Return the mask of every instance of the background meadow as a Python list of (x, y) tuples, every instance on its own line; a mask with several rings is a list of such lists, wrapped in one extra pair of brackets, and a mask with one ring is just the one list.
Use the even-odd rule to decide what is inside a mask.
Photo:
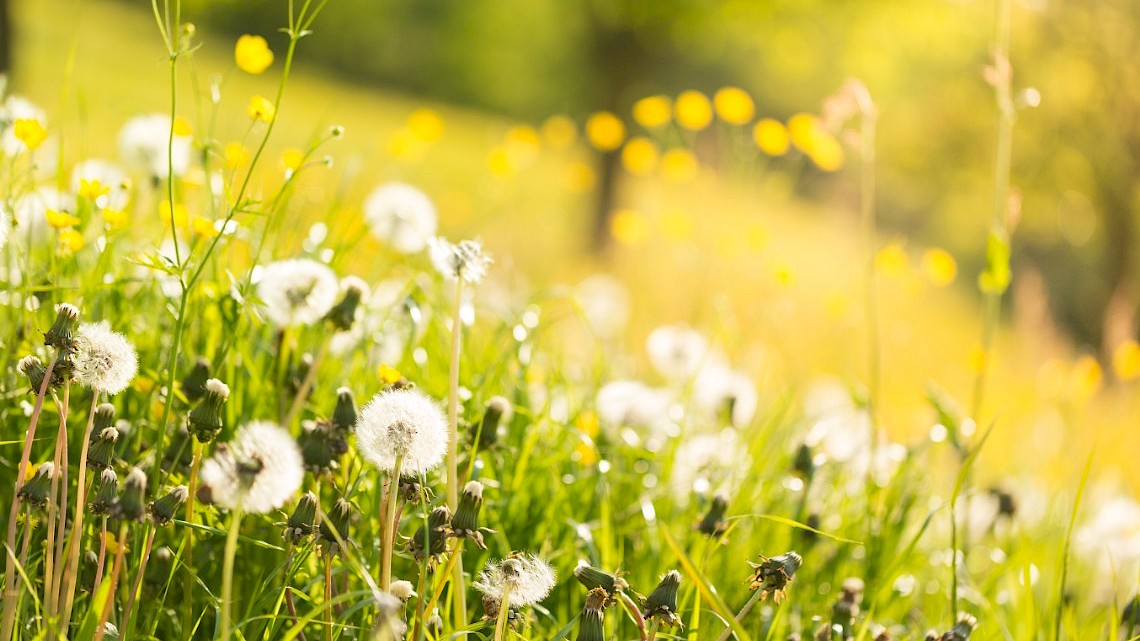
[[(10, 363), (0, 384), (4, 474), (14, 482), (34, 397), (16, 363), (28, 353), (51, 359), (40, 343), (61, 302), (76, 304), (85, 323), (105, 320), (138, 348), (138, 376), (110, 401), (123, 421), (112, 470), (143, 469), (149, 502), (196, 475), (169, 457), (195, 404), (184, 381), (198, 357), (231, 389), (221, 415), (221, 443), (254, 419), (279, 421), (295, 436), (334, 412), (342, 385), (362, 404), (402, 380), (439, 401), (458, 399), (460, 478), (483, 483), (487, 551), (465, 542), (466, 618), (458, 615), (454, 589), (397, 543), (393, 571), (419, 593), (397, 608), (410, 636), (498, 636), (471, 586), (489, 562), (519, 550), (541, 554), (558, 576), (550, 596), (523, 611), (514, 633), (526, 638), (589, 637), (574, 568), (583, 562), (621, 574), (635, 603), (670, 569), (681, 570), (677, 628), (662, 627), (656, 636), (716, 640), (751, 595), (749, 562), (795, 550), (804, 558), (781, 603), (768, 598), (734, 626), (737, 638), (874, 638), (949, 634), (961, 611), (978, 619), (971, 639), (1131, 638), (1140, 631), (1119, 623), (1140, 576), (1140, 478), (1132, 468), (1140, 359), (1135, 323), (1136, 81), (1127, 72), (1139, 19), (1130, 3), (939, 2), (912, 8), (890, 3), (545, 3), (509, 8), (488, 2), (441, 3), (432, 9), (396, 2), (145, 4), (88, 0), (12, 1), (14, 53), (5, 93), (37, 104), (45, 140), (5, 145), (0, 185), (6, 230), (2, 340)], [(131, 638), (391, 638), (375, 593), (383, 557), (384, 479), (354, 441), (336, 469), (303, 477), (326, 515), (340, 497), (356, 506), (345, 546), (327, 533), (290, 547), (281, 534), (301, 492), (265, 516), (245, 515), (237, 542), (232, 631), (221, 629), (222, 583), (232, 512), (201, 497), (169, 527), (131, 522), (109, 621)], [(460, 297), (425, 249), (405, 253), (367, 223), (370, 195), (391, 181), (418, 187), (434, 203), (441, 237), (479, 238), (494, 262)], [(47, 601), (48, 517), (24, 506), (19, 541), (30, 541), (16, 607), (16, 638), (94, 637), (106, 596), (93, 588), (85, 553), (100, 548), (98, 519), (88, 516), (71, 629)], [(327, 321), (283, 330), (259, 287), (271, 262), (304, 257), (367, 283), (352, 330), (337, 333)], [(191, 160), (173, 185), (128, 165), (121, 130), (133, 116), (170, 113)], [(130, 176), (121, 208), (80, 193), (72, 168), (93, 157), (121, 164)], [(80, 442), (93, 394), (72, 384), (68, 417), (73, 502)], [(52, 461), (62, 399), (47, 397), (30, 464)], [(235, 42), (243, 33), (263, 35), (274, 55), (263, 73), (235, 65)], [(636, 616), (606, 608), (602, 638), (638, 638)], [(413, 538), (429, 512), (408, 495), (398, 533)], [(480, 432), (492, 396), (512, 408), (494, 439)], [(1005, 10), (1010, 29), (1008, 77), (993, 47)], [(458, 385), (449, 382), (455, 313), (463, 330)], [(289, 15), (316, 17), (289, 58)], [(724, 494), (728, 532), (698, 525)], [(435, 469), (419, 480), (446, 504), (447, 473)], [(273, 117), (251, 118), (251, 97), (277, 102)], [(439, 603), (442, 628), (427, 624), (426, 602)], [(1012, 151), (1008, 175), (1000, 167), (1003, 130)], [(178, 56), (172, 69), (160, 29), (164, 23)], [(840, 596), (850, 576), (865, 584), (854, 596)]]

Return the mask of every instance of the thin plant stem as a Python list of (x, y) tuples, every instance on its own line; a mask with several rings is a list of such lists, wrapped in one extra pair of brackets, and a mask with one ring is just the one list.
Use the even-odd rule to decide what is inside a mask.
[[(324, 562), (324, 596), (326, 604), (332, 603), (332, 592), (333, 580), (331, 560), (331, 555), (326, 555)], [(333, 637), (333, 611), (332, 607), (324, 607), (325, 627), (325, 637), (326, 641), (332, 641)]]
[(125, 519), (120, 525), (117, 543), (118, 547), (112, 568), (110, 589), (100, 615), (93, 641), (101, 641), (105, 633), (105, 628), (113, 606), (122, 569), (128, 525)]
[(223, 562), (222, 596), (220, 620), (220, 641), (231, 641), (232, 625), (231, 616), (233, 596), (233, 570), (241, 519), (243, 515), (243, 510), (239, 507), (231, 512), (230, 526), (225, 543)]
[(66, 416), (69, 397), (70, 385), (65, 385), (62, 400), (57, 397), (56, 402), (60, 419), (59, 428), (53, 456), (54, 473), (52, 478), (46, 528), (47, 539), (45, 548), (43, 598), (45, 612), (48, 616), (49, 630), (54, 629), (56, 603), (55, 598), (56, 562), (55, 545), (57, 534), (56, 519), (60, 517), (58, 499), (61, 467), (66, 467), (67, 462), (61, 458), (65, 449), (66, 435)]
[(465, 539), (456, 539), (453, 549), (444, 572), (441, 575), (439, 583), (436, 587), (430, 600), (425, 608), (428, 613), (432, 612), (439, 599), (443, 589), (450, 580), (451, 572), (459, 557), (458, 553), (463, 545)]
[[(293, 595), (293, 587), (290, 585), (292, 573), (290, 569), (296, 554), (296, 550), (294, 545), (290, 543), (288, 549), (287, 557), (285, 563), (286, 571), (285, 573), (284, 598), (286, 606), (291, 618), (292, 624), (296, 626), (298, 619), (297, 611)], [(298, 640), (305, 641), (305, 637), (302, 631), (298, 631)]]
[(657, 618), (653, 618), (650, 622), (647, 634), (647, 641), (654, 641), (660, 624), (660, 622)]
[[(183, 574), (183, 593), (182, 624), (184, 630), (188, 630), (192, 624), (193, 614), (193, 595), (195, 583), (193, 573), (193, 527), (187, 527), (183, 529), (184, 541), (183, 556), (186, 570)], [(202, 456), (202, 444), (198, 442), (197, 438), (191, 437), (192, 461), (189, 475), (187, 499), (185, 509), (185, 519), (188, 524), (194, 524), (194, 509), (198, 478), (198, 473)]]
[(87, 462), (94, 419), (101, 391), (95, 389), (80, 450), (74, 521), (72, 531), (68, 542), (67, 565), (67, 584), (63, 592), (63, 607), (61, 611), (61, 629), (66, 631), (70, 625), (77, 579), (80, 553), (82, 543), (87, 485)]
[[(451, 357), (449, 365), (448, 421), (449, 429), (447, 460), (447, 496), (448, 506), (452, 513), (456, 512), (458, 504), (458, 489), (461, 482), (458, 476), (457, 454), (458, 442), (458, 398), (462, 324), (461, 315), (463, 284), (463, 277), (456, 277), (455, 306), (451, 331)], [(462, 548), (456, 548), (455, 554), (456, 558), (452, 569), (453, 623), (456, 628), (464, 628), (467, 623), (466, 595), (464, 581), (462, 559)]]
[(402, 457), (397, 456), (393, 469), (389, 477), (382, 526), (382, 564), (380, 588), (385, 591), (389, 589), (391, 581), (391, 570), (395, 533), (398, 526), (395, 522), (396, 506), (399, 490), (399, 477), (402, 465)]
[(107, 516), (101, 517), (100, 532), (100, 544), (96, 564), (94, 579), (92, 589), (93, 594), (97, 589), (101, 582), (103, 574), (106, 554), (107, 542)]
[(53, 619), (59, 612), (63, 571), (65, 566), (64, 545), (67, 521), (67, 511), (69, 487), (69, 460), (67, 425), (67, 417), (69, 409), (69, 385), (65, 392), (60, 424), (57, 447), (60, 467), (57, 468), (60, 487), (58, 502), (59, 506), (55, 546), (54, 550), (55, 574), (53, 579), (52, 610)]
[(499, 610), (497, 615), (496, 624), (494, 632), (493, 641), (505, 641), (507, 626), (509, 619), (511, 588), (509, 581), (505, 586), (499, 605)]
[(148, 530), (136, 575), (126, 602), (121, 621), (122, 631), (124, 638), (129, 638), (131, 626), (131, 615), (135, 601), (139, 592), (149, 559), (156, 530), (155, 526), (149, 525)]
[(641, 641), (648, 641), (646, 625), (645, 621), (636, 603), (624, 592), (618, 592), (622, 604), (633, 619), (638, 629)]
[(315, 357), (314, 358), (282, 424), (284, 427), (289, 428), (300, 412), (304, 405), (305, 400), (313, 386), (316, 378), (317, 372), (327, 352), (328, 341), (321, 342), (321, 344)]
[[(753, 592), (749, 599), (734, 618), (738, 622), (742, 622), (754, 606), (760, 601), (764, 591), (758, 589)], [(729, 626), (717, 639), (717, 641), (727, 641), (732, 634), (732, 626)]]

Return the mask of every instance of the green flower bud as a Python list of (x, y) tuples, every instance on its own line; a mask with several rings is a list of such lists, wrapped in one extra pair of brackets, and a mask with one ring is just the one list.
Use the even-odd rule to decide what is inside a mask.
[(108, 515), (117, 503), (118, 491), (118, 480), (115, 471), (111, 468), (106, 468), (94, 479), (92, 492), (88, 506), (92, 515)]
[(114, 425), (116, 413), (114, 406), (109, 403), (103, 403), (96, 407), (94, 417), (92, 431), (92, 441), (94, 441), (103, 430)]
[(681, 579), (681, 574), (674, 569), (663, 575), (658, 585), (645, 600), (643, 616), (646, 619), (656, 616), (664, 623), (674, 626), (679, 626), (681, 622), (678, 616), (677, 595)]
[(193, 439), (186, 426), (178, 426), (169, 444), (163, 452), (163, 458), (164, 466), (168, 469), (174, 469), (185, 471), (192, 465), (193, 457)]
[(186, 376), (181, 382), (181, 386), (183, 394), (189, 403), (194, 403), (206, 394), (206, 384), (210, 376), (210, 365), (209, 361), (203, 358), (198, 358), (193, 366)]
[(115, 448), (119, 433), (115, 427), (108, 427), (97, 432), (93, 432), (93, 438), (89, 450), (87, 464), (88, 468), (100, 470), (107, 468), (113, 464)]
[(446, 541), (450, 530), (451, 514), (446, 506), (436, 507), (429, 515), (426, 524), (421, 524), (409, 541), (408, 547), (417, 561), (422, 560), (426, 554), (432, 562), (446, 551)]
[(610, 595), (602, 588), (598, 587), (591, 590), (587, 596), (581, 617), (577, 641), (605, 641), (605, 636), (603, 623), (605, 603), (610, 599)]
[(318, 498), (314, 492), (310, 491), (302, 495), (296, 507), (286, 522), (286, 527), (282, 536), (291, 544), (296, 545), (300, 544), (315, 531), (317, 518)]
[(341, 544), (337, 539), (338, 535), (345, 546), (351, 544), (348, 530), (357, 517), (357, 510), (353, 504), (343, 498), (339, 498), (331, 511), (326, 514), (319, 527), (320, 543), (327, 554), (334, 555), (339, 552)]
[(339, 467), (338, 456), (334, 450), (332, 428), (331, 423), (323, 419), (315, 421), (305, 421), (298, 441), (302, 454), (305, 469), (317, 475), (331, 472)]
[(774, 601), (778, 603), (783, 599), (786, 588), (802, 564), (802, 557), (794, 551), (772, 558), (768, 558), (761, 555), (761, 563), (757, 564), (749, 563), (754, 572), (750, 579), (750, 590), (761, 590), (761, 600), (765, 599), (768, 595), (772, 595)]
[(38, 357), (33, 355), (29, 355), (20, 360), (17, 368), (19, 372), (28, 378), (32, 394), (38, 394), (43, 384), (44, 378), (46, 375), (46, 368)]
[(205, 385), (206, 392), (189, 414), (189, 429), (200, 443), (207, 443), (213, 441), (222, 428), (222, 421), (221, 410), (230, 393), (229, 387), (217, 379), (209, 379)]
[(146, 510), (145, 496), (147, 480), (145, 473), (140, 469), (136, 467), (131, 469), (124, 483), (123, 490), (119, 498), (117, 516), (124, 519), (137, 521), (141, 520)]
[(977, 625), (977, 619), (971, 615), (967, 614), (961, 614), (958, 621), (951, 630), (939, 637), (939, 641), (966, 641)]
[(814, 476), (815, 468), (814, 458), (811, 447), (806, 444), (801, 444), (797, 449), (793, 463), (793, 473), (805, 480), (809, 480)]
[(480, 549), (487, 549), (484, 542), (483, 533), (484, 528), (479, 527), (479, 515), (483, 501), (483, 485), (477, 481), (470, 481), (466, 485), (459, 499), (456, 512), (451, 523), (452, 536), (469, 539)]
[(161, 587), (165, 585), (169, 578), (173, 554), (172, 550), (166, 546), (161, 546), (153, 551), (150, 555), (144, 579), (147, 586), (151, 588)]
[(67, 303), (63, 303), (56, 306), (55, 310), (57, 314), (54, 324), (44, 335), (44, 344), (65, 353), (70, 353), (74, 348), (74, 333), (80, 312), (77, 307)]
[(708, 510), (698, 526), (698, 530), (702, 533), (712, 538), (719, 538), (724, 534), (728, 527), (724, 517), (727, 510), (728, 498), (725, 494), (719, 493), (713, 498)]
[(513, 412), (512, 406), (508, 400), (501, 396), (494, 396), (487, 401), (481, 423), (478, 428), (479, 438), (479, 446), (483, 448), (489, 448), (497, 442), (499, 436), (500, 426), (504, 426), (510, 422)]
[(325, 317), (337, 331), (345, 331), (351, 328), (355, 320), (357, 311), (367, 286), (364, 282), (356, 278), (345, 278), (342, 283), (344, 293), (340, 301), (332, 307)]
[(188, 498), (188, 487), (180, 485), (174, 488), (163, 497), (147, 505), (147, 510), (156, 526), (167, 525), (173, 520)]
[(55, 465), (51, 462), (46, 462), (41, 464), (36, 468), (32, 478), (26, 481), (18, 492), (18, 498), (32, 506), (40, 508), (46, 507), (50, 495), (51, 483), (55, 474)]
[(357, 408), (352, 391), (347, 387), (342, 387), (337, 390), (337, 402), (332, 417), (331, 422), (336, 431), (347, 433), (352, 431), (357, 421)]
[(622, 590), (628, 589), (628, 584), (622, 579), (601, 569), (585, 564), (575, 567), (573, 572), (578, 581), (589, 590), (593, 591), (597, 588), (602, 588), (608, 596), (603, 607), (608, 607), (617, 603), (617, 593)]

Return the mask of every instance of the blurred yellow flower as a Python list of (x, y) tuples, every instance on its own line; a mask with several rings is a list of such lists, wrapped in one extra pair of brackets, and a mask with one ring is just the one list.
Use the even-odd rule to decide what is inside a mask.
[(1135, 340), (1129, 339), (1117, 346), (1113, 351), (1112, 359), (1114, 372), (1117, 378), (1122, 381), (1131, 381), (1140, 377), (1140, 345)]
[(377, 372), (379, 380), (386, 385), (394, 384), (402, 379), (402, 374), (396, 369), (386, 364), (381, 364), (378, 368)]
[(600, 431), (600, 424), (597, 415), (591, 411), (587, 410), (579, 414), (575, 421), (575, 426), (584, 434), (591, 438), (597, 437)]
[(514, 171), (515, 167), (510, 155), (505, 147), (495, 147), (489, 154), (487, 160), (487, 166), (490, 171), (497, 176), (502, 177), (509, 177)]
[(274, 62), (274, 55), (263, 36), (246, 34), (239, 37), (235, 46), (235, 62), (238, 68), (247, 73), (256, 75), (265, 71)]
[(622, 160), (626, 170), (635, 175), (645, 175), (651, 173), (656, 167), (658, 160), (658, 149), (652, 141), (644, 137), (634, 137), (629, 140), (622, 149)]
[(197, 215), (193, 217), (192, 226), (194, 233), (207, 238), (211, 238), (219, 234), (214, 221), (204, 216)]
[(305, 155), (300, 149), (290, 148), (283, 153), (281, 160), (283, 167), (289, 172), (294, 172), (300, 168), (305, 159)]
[(883, 247), (876, 253), (875, 260), (875, 266), (877, 270), (885, 275), (893, 277), (901, 277), (907, 275), (910, 270), (909, 257), (900, 242), (896, 241), (890, 243)]
[(950, 285), (955, 280), (957, 273), (957, 265), (953, 256), (946, 250), (939, 248), (928, 248), (922, 256), (922, 272), (931, 284), (941, 287)]
[(683, 91), (677, 98), (674, 107), (676, 120), (681, 127), (694, 131), (698, 131), (707, 127), (711, 122), (713, 114), (711, 105), (708, 98), (701, 92), (694, 90)]
[(126, 210), (121, 210), (103, 209), (102, 214), (105, 224), (112, 229), (121, 229), (126, 226), (129, 219)]
[(720, 119), (730, 124), (743, 125), (751, 121), (755, 112), (755, 106), (752, 97), (742, 89), (730, 86), (719, 89), (714, 96), (714, 105), (716, 112)]
[(759, 251), (766, 247), (770, 238), (770, 234), (767, 228), (762, 224), (758, 222), (754, 222), (749, 224), (746, 230), (746, 240), (750, 249), (754, 251)]
[(426, 147), (426, 143), (414, 135), (412, 131), (406, 128), (401, 128), (391, 133), (388, 139), (387, 150), (388, 154), (394, 158), (406, 161), (413, 161), (422, 157)]
[(65, 249), (71, 252), (75, 252), (81, 249), (85, 246), (86, 242), (82, 234), (73, 228), (61, 229), (58, 235), (59, 242)]
[(757, 122), (753, 129), (753, 139), (760, 150), (770, 156), (781, 156), (787, 153), (790, 146), (790, 139), (788, 131), (782, 123), (772, 118), (763, 118)]
[(542, 124), (541, 129), (542, 136), (548, 146), (555, 149), (564, 149), (573, 145), (577, 137), (577, 129), (575, 123), (570, 118), (560, 115), (555, 115), (550, 117)]
[(193, 129), (189, 121), (182, 117), (175, 117), (172, 128), (175, 135), (181, 137), (188, 137), (192, 135)]
[(572, 457), (581, 465), (586, 467), (590, 467), (594, 465), (599, 461), (599, 457), (595, 448), (591, 442), (583, 440), (575, 446)]
[(156, 383), (153, 379), (143, 376), (139, 376), (132, 380), (131, 384), (131, 388), (144, 395), (151, 393), (156, 387)]
[(420, 108), (413, 111), (409, 116), (407, 123), (407, 127), (415, 137), (426, 143), (431, 143), (440, 139), (444, 131), (444, 122), (442, 117), (434, 110), (427, 108)]
[(818, 168), (826, 172), (833, 172), (841, 169), (845, 161), (845, 154), (842, 146), (836, 138), (827, 132), (821, 132), (815, 143), (813, 148), (807, 155)]
[(47, 133), (43, 125), (36, 119), (31, 119), (21, 118), (14, 121), (13, 128), (13, 133), (16, 139), (23, 143), (30, 150), (35, 150), (43, 143), (47, 136)]
[(585, 193), (591, 191), (594, 187), (596, 183), (596, 174), (593, 168), (585, 162), (573, 162), (566, 169), (563, 176), (563, 184), (567, 190), (573, 193)]
[(615, 240), (623, 244), (632, 246), (640, 244), (646, 239), (649, 229), (646, 217), (641, 213), (633, 209), (624, 208), (615, 211), (612, 216), (611, 223), (611, 232)]
[(669, 97), (662, 95), (653, 95), (641, 99), (634, 103), (632, 110), (633, 119), (640, 125), (648, 129), (658, 128), (668, 124), (672, 116), (672, 103)]
[(842, 146), (836, 138), (825, 129), (817, 117), (811, 114), (800, 113), (793, 116), (788, 123), (788, 129), (793, 144), (810, 158), (819, 169), (830, 172), (840, 169), (844, 164), (845, 156)]
[(794, 285), (796, 278), (795, 273), (790, 265), (786, 264), (780, 264), (775, 267), (774, 274), (775, 281), (781, 286), (786, 288)]
[(235, 142), (231, 142), (224, 147), (223, 154), (223, 165), (228, 169), (234, 169), (248, 162), (250, 158), (250, 153), (241, 143)]
[(673, 182), (681, 183), (693, 181), (699, 175), (699, 164), (694, 154), (683, 148), (675, 148), (667, 151), (661, 156), (661, 172), (664, 178)]
[(80, 197), (94, 202), (101, 196), (108, 194), (110, 191), (110, 186), (105, 186), (97, 179), (90, 179), (81, 178), (79, 188), (77, 194)]
[(254, 95), (251, 99), (248, 108), (248, 114), (251, 119), (267, 123), (271, 123), (275, 116), (275, 106), (270, 100), (260, 95)]
[[(189, 217), (186, 209), (183, 204), (179, 203), (173, 207), (173, 221), (175, 226), (179, 228), (185, 228), (189, 222)], [(163, 200), (160, 204), (159, 209), (160, 217), (164, 225), (170, 225), (172, 214), (170, 200)]]
[(541, 150), (541, 142), (538, 132), (532, 127), (528, 125), (518, 125), (508, 130), (505, 139), (505, 146), (513, 161), (518, 166), (528, 166), (536, 160)]
[(601, 111), (591, 115), (586, 122), (586, 133), (591, 144), (599, 150), (608, 152), (618, 149), (624, 141), (626, 133), (624, 124), (613, 112)]
[(81, 223), (81, 219), (65, 211), (59, 211), (48, 208), (45, 212), (47, 221), (50, 226), (59, 229), (75, 226)]
[(668, 239), (679, 242), (688, 240), (692, 238), (694, 226), (692, 216), (683, 210), (675, 209), (666, 212), (663, 217), (661, 223), (662, 234)]
[(1070, 373), (1069, 386), (1070, 399), (1078, 403), (1084, 403), (1093, 397), (1099, 389), (1103, 379), (1103, 372), (1096, 358), (1085, 353), (1076, 360)]
[(984, 371), (987, 365), (988, 357), (985, 350), (982, 346), (976, 345), (969, 350), (967, 358), (969, 368), (972, 373), (976, 375)]

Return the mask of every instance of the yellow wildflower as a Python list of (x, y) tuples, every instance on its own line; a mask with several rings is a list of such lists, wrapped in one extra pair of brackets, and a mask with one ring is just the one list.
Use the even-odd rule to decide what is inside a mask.
[(304, 161), (305, 155), (300, 149), (292, 148), (287, 150), (283, 153), (281, 161), (283, 165), (288, 172), (294, 172), (301, 166)]
[(622, 152), (622, 160), (625, 167), (631, 174), (644, 175), (651, 173), (656, 167), (658, 159), (658, 151), (656, 145), (649, 139), (642, 137), (633, 137), (624, 145)]
[(238, 68), (249, 74), (260, 74), (270, 67), (274, 60), (274, 54), (268, 46), (266, 39), (258, 35), (245, 34), (239, 37), (235, 46), (235, 62)]
[(644, 241), (648, 234), (649, 229), (645, 216), (636, 210), (626, 208), (614, 211), (611, 221), (611, 232), (616, 241), (631, 246), (639, 244)]
[(86, 242), (82, 234), (73, 228), (61, 229), (58, 236), (61, 246), (71, 252), (77, 252), (85, 246)]
[(381, 364), (378, 368), (378, 377), (380, 381), (386, 385), (394, 384), (402, 379), (402, 374), (396, 369), (386, 364)]
[(78, 190), (78, 196), (93, 202), (102, 196), (109, 194), (110, 190), (110, 186), (104, 186), (99, 180), (95, 179), (91, 180), (80, 178), (80, 186)]
[(711, 123), (713, 112), (709, 100), (703, 93), (693, 90), (689, 90), (681, 93), (677, 98), (674, 106), (675, 114), (678, 124), (682, 127), (694, 131), (705, 129)]
[(440, 139), (444, 131), (444, 122), (441, 116), (434, 110), (427, 108), (421, 108), (413, 111), (409, 116), (407, 122), (407, 128), (416, 138), (426, 143), (431, 143)]
[[(179, 228), (183, 228), (187, 226), (189, 222), (189, 216), (184, 205), (178, 202), (173, 209), (173, 217), (174, 225)], [(160, 204), (160, 217), (165, 225), (169, 225), (171, 221), (172, 215), (171, 205), (169, 200), (163, 200)]]
[(47, 132), (38, 119), (32, 119), (16, 119), (13, 126), (13, 130), (14, 136), (26, 146), (30, 150), (35, 150), (43, 143), (47, 136)]
[(661, 159), (661, 174), (668, 180), (679, 183), (689, 182), (695, 179), (699, 173), (699, 164), (694, 154), (683, 148), (674, 148), (665, 152)]
[(1112, 358), (1115, 375), (1122, 381), (1131, 381), (1140, 377), (1140, 344), (1129, 338), (1114, 349)]
[(752, 97), (742, 89), (735, 87), (724, 87), (717, 91), (714, 97), (714, 106), (717, 114), (721, 120), (731, 124), (742, 125), (750, 122), (755, 112), (755, 106)]
[(770, 156), (781, 156), (787, 153), (790, 146), (790, 141), (788, 132), (784, 125), (776, 119), (764, 118), (757, 122), (753, 130), (753, 139), (760, 150)]
[(47, 209), (45, 213), (49, 225), (55, 228), (60, 229), (74, 226), (80, 224), (81, 220), (77, 217), (65, 211), (59, 211), (51, 209)]
[(644, 128), (651, 129), (661, 127), (669, 123), (672, 115), (672, 104), (669, 97), (662, 95), (655, 95), (640, 99), (633, 105), (632, 114), (635, 121)]
[(566, 169), (563, 176), (563, 184), (567, 190), (573, 193), (585, 193), (590, 191), (594, 188), (597, 179), (594, 169), (588, 164), (584, 162), (573, 162)]
[(251, 99), (248, 108), (248, 114), (251, 119), (261, 121), (267, 123), (271, 123), (275, 117), (275, 106), (270, 100), (260, 95), (254, 95)]
[(587, 136), (593, 146), (602, 151), (612, 151), (618, 149), (624, 141), (626, 133), (624, 124), (615, 114), (602, 110), (591, 115), (587, 121), (586, 126)]
[(577, 136), (577, 130), (575, 124), (571, 119), (561, 115), (554, 115), (547, 119), (541, 126), (541, 134), (547, 145), (555, 149), (564, 149), (569, 147), (574, 144)]
[(196, 215), (192, 221), (192, 228), (194, 233), (207, 238), (211, 238), (219, 234), (214, 221), (204, 216)]
[(235, 142), (231, 142), (224, 147), (223, 154), (223, 164), (228, 169), (234, 169), (248, 162), (250, 158), (250, 153), (241, 143)]
[(192, 135), (193, 131), (192, 127), (189, 121), (182, 117), (175, 117), (172, 128), (175, 135), (181, 137), (188, 137)]
[(112, 229), (120, 229), (126, 226), (129, 219), (129, 217), (126, 210), (121, 210), (103, 209), (102, 214), (105, 224)]
[(931, 284), (941, 287), (949, 285), (955, 280), (957, 273), (957, 265), (953, 256), (946, 250), (939, 248), (930, 248), (925, 251), (922, 258), (922, 271)]

